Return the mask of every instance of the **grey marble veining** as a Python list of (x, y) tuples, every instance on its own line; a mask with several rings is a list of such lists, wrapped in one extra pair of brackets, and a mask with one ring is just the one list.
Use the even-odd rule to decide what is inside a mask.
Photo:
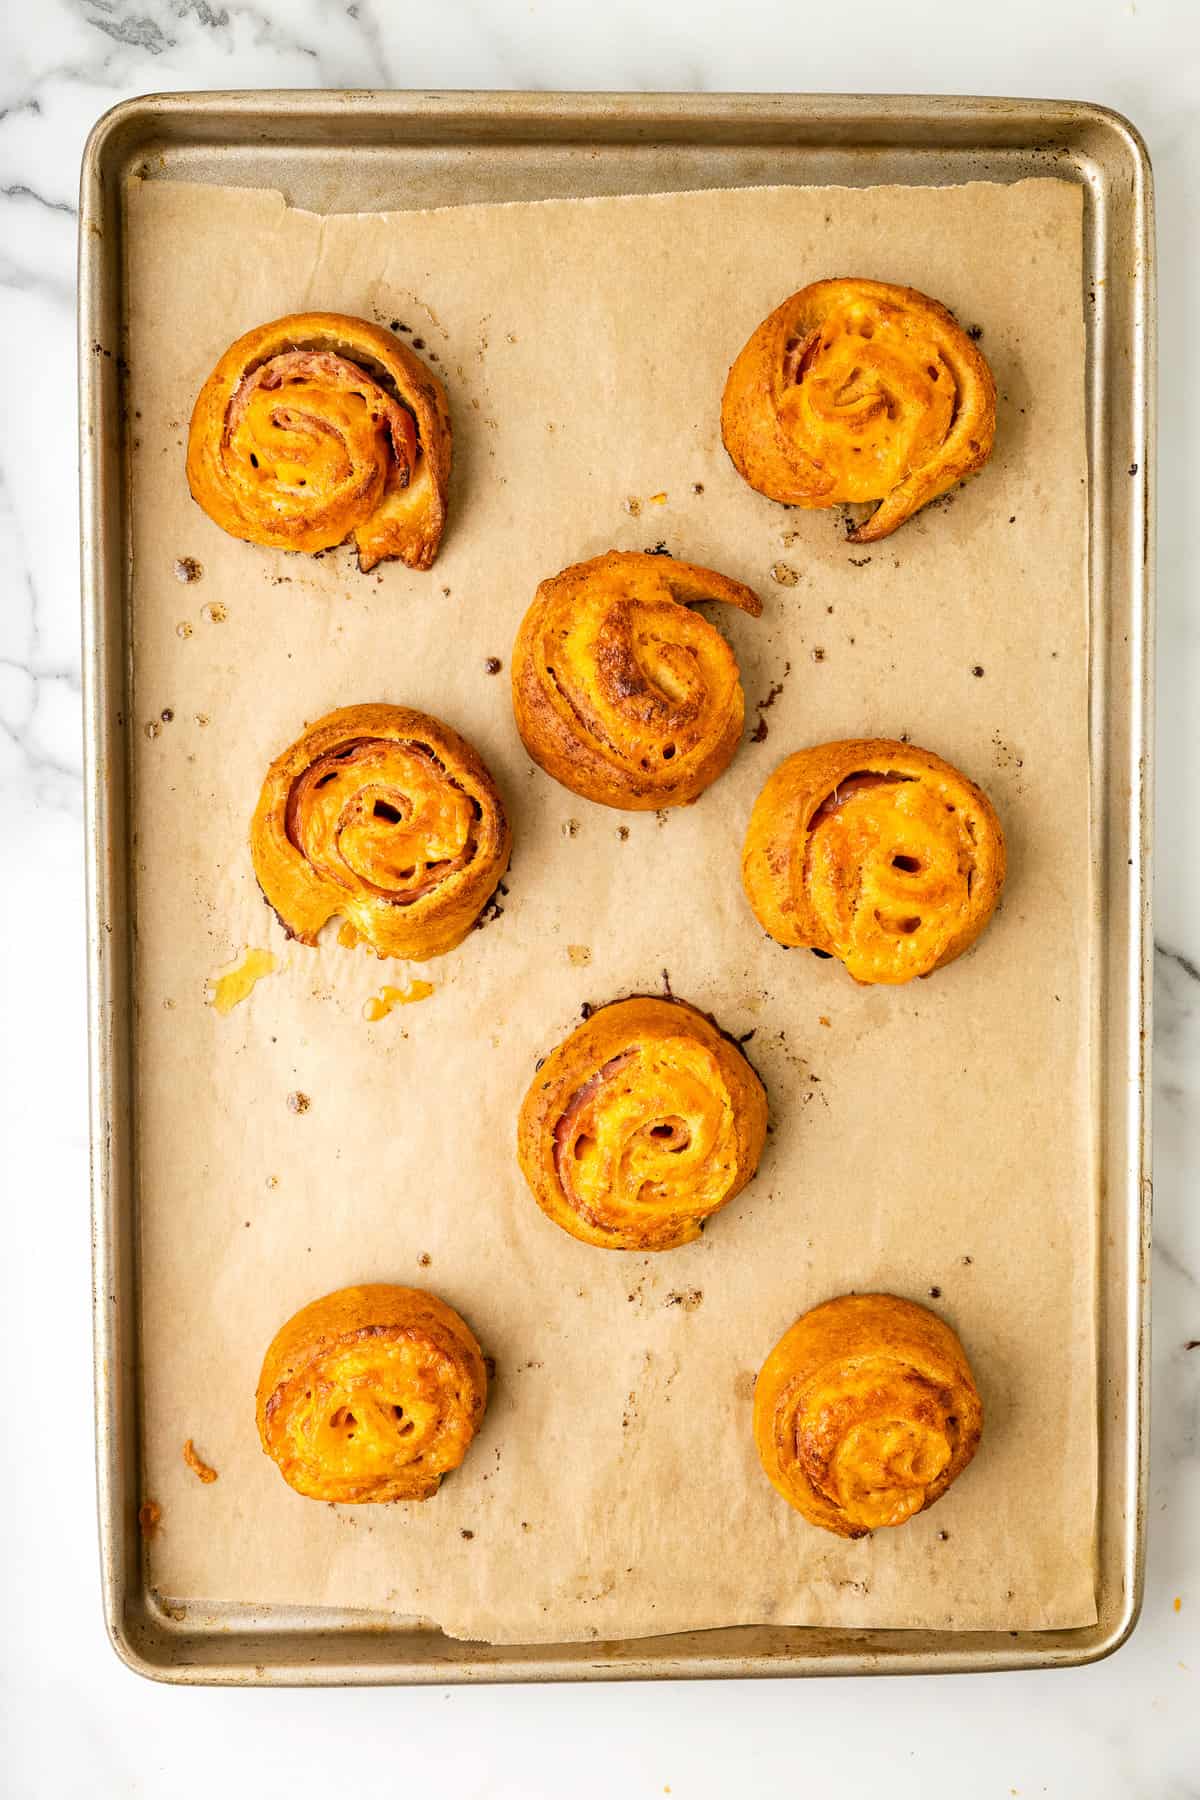
[[(1200, 1796), (1200, 907), (1200, 510), (1195, 500), (1200, 472), (1200, 233), (1200, 16), (1188, 0), (1073, 0), (990, 9), (862, 0), (853, 13), (782, 0), (586, 4), (453, 0), (425, 9), (370, 0), (268, 0), (260, 6), (184, 0), (8, 0), (0, 9), (0, 340), (6, 348), (0, 415), (0, 951), (0, 1124), (8, 1236), (2, 1285), (11, 1336), (13, 1467), (0, 1492), (9, 1547), (3, 1661), (15, 1794), (227, 1793), (344, 1793), (348, 1744), (359, 1776), (392, 1763), (421, 1786), (421, 1743), (440, 1743), (439, 1788), (481, 1795), (766, 1794), (805, 1778), (840, 1793), (1138, 1796)], [(1114, 104), (1142, 127), (1155, 160), (1160, 222), (1162, 366), (1160, 496), (1154, 1429), (1149, 1570), (1144, 1618), (1128, 1647), (1100, 1668), (1041, 1678), (504, 1693), (181, 1694), (152, 1689), (123, 1673), (102, 1639), (92, 1518), (75, 398), (74, 303), (77, 166), (87, 129), (111, 103), (136, 92), (199, 87), (771, 88), (1069, 94)], [(752, 1740), (758, 1759), (751, 1777), (742, 1756)]]

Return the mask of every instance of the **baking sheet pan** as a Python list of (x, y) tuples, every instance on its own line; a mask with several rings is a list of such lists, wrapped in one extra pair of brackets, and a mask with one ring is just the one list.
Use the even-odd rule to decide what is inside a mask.
[[(142, 174), (281, 186), (297, 203), (331, 209), (602, 191), (610, 192), (787, 181), (861, 183), (1007, 179), (1034, 171), (1081, 179), (1085, 192), (1089, 346), (1089, 428), (1094, 496), (1092, 506), (1092, 614), (1093, 788), (1097, 798), (1093, 844), (1101, 890), (1107, 961), (1098, 966), (1094, 1014), (1096, 1061), (1101, 1071), (1095, 1099), (1101, 1124), (1105, 1206), (1110, 1209), (1119, 1190), (1118, 1210), (1103, 1231), (1101, 1352), (1107, 1415), (1115, 1377), (1123, 1381), (1115, 1435), (1110, 1417), (1102, 1420), (1100, 1624), (1082, 1631), (1027, 1634), (845, 1632), (752, 1627), (626, 1645), (552, 1646), (530, 1651), (481, 1652), (479, 1645), (454, 1645), (434, 1633), (397, 1631), (389, 1618), (386, 1630), (364, 1631), (364, 1614), (336, 1622), (275, 1607), (258, 1625), (274, 1642), (252, 1661), (277, 1678), (362, 1679), (446, 1679), (451, 1668), (460, 1676), (533, 1674), (786, 1672), (831, 1667), (893, 1666), (922, 1667), (994, 1666), (1005, 1661), (1080, 1660), (1111, 1647), (1132, 1618), (1136, 1600), (1137, 1528), (1138, 1383), (1127, 1383), (1124, 1366), (1138, 1341), (1140, 1314), (1129, 1303), (1137, 1258), (1130, 1256), (1129, 1232), (1138, 1222), (1140, 1203), (1113, 1158), (1118, 1147), (1126, 1158), (1125, 1176), (1133, 1175), (1141, 1149), (1139, 1106), (1144, 1070), (1121, 1060), (1138, 1028), (1141, 991), (1140, 876), (1143, 849), (1141, 776), (1126, 787), (1128, 764), (1144, 724), (1139, 712), (1144, 676), (1140, 642), (1127, 642), (1138, 637), (1145, 576), (1145, 544), (1125, 537), (1131, 563), (1121, 568), (1122, 530), (1129, 530), (1132, 492), (1145, 504), (1146, 456), (1136, 454), (1144, 424), (1144, 393), (1123, 392), (1120, 383), (1103, 379), (1097, 350), (1117, 349), (1115, 366), (1129, 388), (1127, 353), (1141, 354), (1145, 347), (1133, 301), (1139, 295), (1148, 308), (1149, 269), (1144, 241), (1138, 258), (1138, 228), (1148, 232), (1147, 197), (1127, 180), (1124, 188), (1097, 182), (1096, 171), (1101, 149), (1114, 159), (1124, 155), (1127, 175), (1144, 179), (1144, 169), (1123, 126), (1087, 109), (1061, 109), (1062, 133), (1091, 134), (1090, 146), (1054, 145), (1027, 117), (1025, 138), (993, 146), (991, 153), (962, 144), (948, 150), (933, 131), (934, 103), (894, 102), (913, 138), (922, 122), (931, 136), (921, 161), (916, 142), (904, 143), (905, 130), (896, 122), (898, 160), (892, 165), (861, 149), (882, 131), (879, 114), (863, 115), (858, 146), (842, 150), (835, 145), (853, 121), (853, 103), (788, 101), (650, 102), (554, 100), (527, 107), (517, 99), (418, 101), (395, 96), (380, 100), (287, 96), (275, 113), (269, 100), (242, 96), (227, 104), (242, 119), (230, 119), (224, 159), (200, 166), (196, 140), (226, 101), (141, 103), (141, 124), (116, 153), (112, 144), (130, 124), (131, 110), (125, 108), (107, 128), (108, 169), (104, 169), (106, 140), (93, 147), (90, 167), (101, 188), (99, 216), (88, 207), (85, 172), (84, 252), (85, 276), (98, 245), (91, 227), (97, 225), (110, 258), (120, 229), (119, 198), (121, 174), (135, 165)], [(176, 1678), (237, 1679), (250, 1673), (245, 1647), (233, 1648), (249, 1626), (244, 1609), (224, 1609), (199, 1622), (192, 1607), (183, 1621), (174, 1621), (145, 1589), (137, 1556), (126, 1529), (136, 1508), (138, 1461), (136, 1358), (137, 1314), (133, 1244), (100, 1232), (101, 1270), (108, 1252), (125, 1252), (120, 1277), (100, 1285), (118, 1298), (100, 1303), (102, 1515), (121, 1530), (110, 1530), (108, 1546), (113, 1552), (109, 1586), (114, 1631), (138, 1665)], [(95, 441), (85, 438), (85, 501), (93, 497), (93, 488), (121, 473), (121, 418), (103, 419), (104, 402), (120, 404), (122, 294), (109, 290), (103, 319), (88, 314), (101, 300), (98, 284), (85, 279), (85, 428), (110, 426), (105, 452), (97, 462), (89, 452)], [(365, 127), (373, 119), (376, 155), (346, 155), (344, 129), (339, 150), (314, 163), (301, 145), (317, 99), (344, 119), (347, 105)], [(120, 537), (111, 528), (119, 522), (107, 508), (89, 525), (89, 546), (103, 557), (105, 541), (114, 557), (91, 592), (93, 603), (107, 597), (112, 612), (91, 618), (96, 652), (100, 655), (124, 594)], [(97, 1194), (98, 1222), (114, 1219), (129, 1233), (133, 1206), (126, 1136), (109, 1139), (123, 1166), (115, 1170), (98, 1157), (98, 1175), (105, 1189)], [(128, 1042), (118, 1043), (123, 997), (99, 990), (104, 1029), (115, 1037), (98, 1058), (101, 1105), (128, 1081)], [(97, 961), (107, 981), (127, 983), (128, 969), (120, 973), (119, 930), (104, 931), (124, 916), (102, 911), (123, 877), (119, 856), (108, 858), (103, 872), (112, 892), (101, 897), (96, 937)], [(1000, 103), (938, 103), (945, 112), (973, 115), (983, 137), (989, 122), (1003, 139), (1013, 122)], [(126, 1385), (104, 1379), (113, 1368), (110, 1310), (115, 1313), (123, 1303), (130, 1335), (118, 1346), (126, 1358)], [(1139, 219), (1129, 218), (1129, 265), (1120, 271), (1113, 268), (1117, 191)], [(263, 129), (277, 139), (254, 165), (231, 167), (229, 159), (246, 154), (245, 141)], [(92, 748), (109, 752), (92, 765), (110, 781), (117, 768), (112, 741), (119, 706), (105, 718), (106, 742)], [(1115, 481), (1113, 421), (1120, 420), (1132, 450), (1120, 484)], [(123, 1444), (121, 1462), (106, 1469), (106, 1454), (117, 1447), (105, 1431), (110, 1421), (134, 1436)], [(1106, 329), (1119, 306), (1127, 336), (1122, 347), (1110, 346)], [(179, 144), (166, 127), (177, 106), (189, 143)], [(124, 802), (124, 780), (119, 790), (98, 786), (97, 802)], [(118, 821), (115, 810), (102, 822), (110, 853)], [(473, 149), (490, 130), (495, 141), (483, 163)], [(98, 371), (98, 412), (87, 410), (94, 370)], [(812, 129), (816, 143), (796, 146), (802, 123)], [(1110, 1275), (1123, 1246), (1126, 1253), (1115, 1289)], [(530, 164), (546, 152), (537, 186)], [(294, 167), (281, 159), (290, 139)], [(375, 1642), (375, 1654), (364, 1655), (364, 1638)], [(636, 142), (639, 127), (657, 143)], [(1129, 666), (1117, 673), (1114, 662), (1128, 655)], [(953, 116), (941, 137), (954, 140)], [(390, 1657), (379, 1655), (380, 1640), (390, 1645)], [(124, 498), (119, 485), (113, 492), (118, 510)], [(607, 153), (592, 155), (599, 136)], [(400, 140), (384, 155), (384, 139)], [(1107, 195), (1106, 208), (1098, 207), (1097, 192)], [(112, 381), (107, 383), (103, 365), (112, 364)], [(1041, 147), (1023, 149), (1036, 134)], [(117, 1521), (108, 1512), (114, 1504), (121, 1510)], [(103, 680), (89, 694), (95, 704)], [(1142, 313), (1141, 330), (1148, 329), (1148, 312)], [(123, 260), (108, 270), (119, 277)], [(788, 144), (772, 145), (772, 134)], [(1131, 792), (1136, 815), (1128, 813)], [(1123, 1030), (1114, 1035), (1114, 1018)]]
[[(1098, 921), (1089, 869), (1088, 594), (1081, 189), (1060, 179), (939, 186), (789, 186), (331, 215), (287, 207), (278, 192), (133, 177), (127, 191), (134, 745), (136, 1086), (143, 1488), (164, 1510), (147, 1552), (150, 1583), (179, 1610), (222, 1600), (379, 1607), (435, 1620), (450, 1636), (521, 1644), (664, 1634), (744, 1624), (1041, 1629), (1093, 1623), (1096, 1484), (1096, 1197), (1088, 994)], [(450, 532), (429, 575), (392, 567), (363, 580), (346, 553), (305, 561), (238, 542), (198, 512), (182, 474), (179, 437), (216, 345), (313, 296), (414, 331), (447, 380), (459, 460)], [(246, 802), (296, 723), (358, 696), (369, 689), (438, 711), (479, 747), (507, 799), (517, 851), (497, 916), (450, 956), (388, 972), (433, 988), (421, 1005), (368, 1025), (380, 964), (337, 943), (299, 952), (266, 912), (246, 854)], [(718, 438), (714, 408), (735, 342), (811, 267), (914, 274), (983, 334), (998, 384), (997, 446), (986, 473), (871, 554), (847, 544), (838, 514), (783, 511), (739, 481)], [(737, 851), (764, 772), (789, 746), (862, 730), (914, 736), (984, 779), (1007, 833), (1013, 875), (985, 946), (928, 983), (858, 992), (838, 964), (789, 957), (752, 925), (737, 877)], [(739, 756), (698, 805), (626, 818), (565, 793), (529, 763), (488, 656), (510, 645), (537, 581), (578, 554), (657, 543), (762, 588), (762, 618), (726, 617), (752, 714)], [(694, 1243), (665, 1257), (599, 1256), (544, 1223), (505, 1144), (537, 1061), (589, 1003), (661, 983), (748, 1039), (775, 1124), (751, 1191)], [(990, 1423), (969, 1483), (907, 1529), (848, 1544), (805, 1527), (763, 1481), (744, 1422), (755, 1365), (803, 1304), (850, 1286), (930, 1297), (968, 1343)], [(279, 1320), (314, 1290), (365, 1272), (433, 1284), (472, 1321), (497, 1368), (486, 1420), (469, 1463), (428, 1507), (328, 1509), (295, 1498), (262, 1454), (244, 1388)], [(206, 984), (252, 945), (278, 965), (230, 1015), (203, 1004)], [(193, 1433), (223, 1477), (201, 1488), (179, 1454)], [(297, 1087), (311, 1100), (301, 1120), (284, 1102)], [(172, 572), (184, 556), (201, 572), (181, 586)]]

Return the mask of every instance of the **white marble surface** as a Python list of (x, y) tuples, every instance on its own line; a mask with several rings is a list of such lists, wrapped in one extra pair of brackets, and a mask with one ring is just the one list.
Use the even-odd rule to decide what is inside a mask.
[[(483, 1797), (672, 1795), (701, 1800), (810, 1789), (841, 1794), (1150, 1797), (1200, 1796), (1200, 1347), (1200, 1211), (1196, 1204), (1200, 1135), (1200, 595), (1200, 431), (1200, 270), (1195, 209), (1200, 180), (1200, 11), (1191, 0), (1015, 0), (1000, 7), (867, 0), (839, 9), (799, 0), (591, 0), (447, 0), (425, 9), (377, 0), (1, 0), (0, 22), (0, 339), (8, 349), (0, 417), (0, 960), (0, 1111), (7, 1238), (0, 1273), (11, 1394), (5, 1422), (3, 1633), (4, 1788), (15, 1796), (253, 1794), (260, 1799), (406, 1788)], [(1103, 101), (1129, 114), (1148, 138), (1158, 180), (1162, 334), (1154, 1440), (1149, 1568), (1144, 1618), (1130, 1643), (1105, 1665), (1056, 1675), (876, 1682), (259, 1694), (154, 1688), (119, 1667), (101, 1628), (93, 1515), (76, 512), (74, 296), (76, 175), (86, 129), (114, 101), (142, 91), (214, 87), (382, 86), (720, 88), (1071, 95)]]

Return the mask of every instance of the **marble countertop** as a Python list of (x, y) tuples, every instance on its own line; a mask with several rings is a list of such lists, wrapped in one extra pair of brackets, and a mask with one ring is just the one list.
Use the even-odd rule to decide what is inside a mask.
[[(0, 314), (11, 355), (0, 418), (0, 817), (4, 818), (0, 1123), (8, 1235), (0, 1281), (16, 1389), (8, 1420), (0, 1706), (6, 1717), (8, 1791), (31, 1800), (79, 1795), (342, 1794), (351, 1784), (488, 1797), (660, 1795), (716, 1800), (810, 1785), (842, 1795), (1088, 1795), (1094, 1800), (1200, 1796), (1200, 1214), (1200, 807), (1200, 609), (1185, 571), (1200, 566), (1200, 368), (1194, 324), (1200, 304), (1200, 12), (1190, 0), (1011, 0), (1003, 7), (867, 0), (837, 15), (802, 0), (666, 0), (582, 6), (571, 0), (449, 0), (428, 11), (371, 0), (44, 0), (0, 8)], [(1049, 1675), (803, 1683), (255, 1693), (157, 1688), (127, 1673), (107, 1646), (100, 1615), (92, 1462), (74, 338), (76, 195), (82, 141), (100, 112), (136, 92), (210, 87), (459, 87), (1046, 93), (1097, 100), (1130, 115), (1148, 140), (1158, 182), (1161, 330), (1153, 1445), (1147, 1597), (1139, 1629), (1115, 1658), (1093, 1668)]]

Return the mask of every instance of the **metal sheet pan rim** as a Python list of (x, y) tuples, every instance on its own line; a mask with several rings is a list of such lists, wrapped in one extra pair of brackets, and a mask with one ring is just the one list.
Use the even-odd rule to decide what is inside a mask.
[[(1112, 1654), (1135, 1627), (1141, 1601), (1148, 1446), (1149, 1058), (1154, 364), (1153, 207), (1149, 158), (1137, 129), (1111, 109), (1077, 102), (962, 97), (305, 91), (157, 95), (120, 103), (96, 124), (85, 151), (81, 179), (79, 316), (84, 706), (98, 1499), (105, 1619), (116, 1652), (136, 1673), (178, 1684), (296, 1685), (954, 1672), (1079, 1665)], [(1124, 163), (1121, 343), (1128, 357), (1125, 393), (1094, 368), (1097, 441), (1141, 477), (1118, 491), (1118, 518), (1099, 500), (1108, 601), (1121, 612), (1120, 722), (1127, 734), (1106, 781), (1122, 805), (1106, 825), (1108, 881), (1119, 857), (1124, 930), (1107, 975), (1122, 1031), (1105, 1033), (1105, 1106), (1124, 1155), (1105, 1170), (1105, 1202), (1117, 1227), (1110, 1259), (1125, 1264), (1118, 1292), (1101, 1285), (1101, 1330), (1119, 1341), (1111, 1360), (1102, 1342), (1102, 1437), (1112, 1433), (1108, 1497), (1100, 1500), (1107, 1559), (1098, 1625), (1074, 1631), (983, 1633), (742, 1628), (602, 1645), (477, 1646), (354, 1619), (224, 1609), (205, 1629), (181, 1628), (145, 1587), (137, 1536), (136, 1267), (126, 1031), (131, 1009), (124, 899), (126, 650), (119, 354), (113, 351), (122, 269), (116, 172), (131, 153), (187, 134), (208, 146), (298, 143), (298, 133), (336, 124), (397, 150), (414, 136), (458, 144), (497, 135), (536, 158), (540, 143), (576, 144), (589, 133), (613, 145), (831, 146), (839, 156), (866, 149), (880, 155), (890, 148), (1000, 155), (1013, 150), (1064, 156), (1110, 224), (1115, 181), (1083, 140), (1097, 138)], [(1111, 442), (1113, 405), (1128, 406), (1119, 442)], [(1108, 327), (1097, 313), (1090, 362)]]

